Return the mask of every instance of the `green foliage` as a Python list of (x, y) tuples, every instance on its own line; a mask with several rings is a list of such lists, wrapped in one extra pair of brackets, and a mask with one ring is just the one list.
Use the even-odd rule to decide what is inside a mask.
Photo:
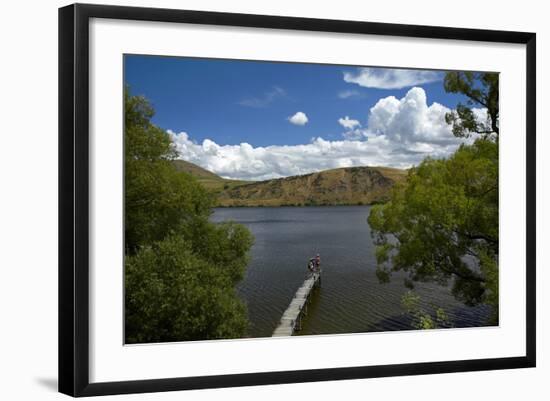
[[(467, 305), (488, 304), (493, 307), (492, 322), (498, 322), (498, 252), (499, 217), (498, 188), (499, 81), (498, 73), (448, 72), (444, 80), (444, 87), (447, 92), (464, 94), (468, 99), (466, 104), (459, 103), (455, 110), (446, 114), (445, 121), (452, 126), (453, 134), (458, 137), (466, 137), (476, 133), (480, 137), (471, 145), (462, 145), (448, 160), (435, 160), (427, 158), (416, 168), (410, 170), (407, 179), (394, 187), (389, 203), (372, 207), (369, 222), (377, 249), (377, 275), (381, 283), (389, 281), (393, 271), (406, 271), (405, 286), (412, 289), (416, 281), (431, 281), (445, 286), (451, 284), (453, 295)], [(419, 328), (428, 328), (434, 325), (433, 318), (418, 308), (418, 300), (411, 294), (404, 298), (404, 307), (412, 312), (414, 325)], [(447, 319), (444, 311), (437, 307), (435, 315), (436, 324)], [(480, 109), (486, 109), (486, 119), (482, 120)]]
[[(451, 72), (447, 72), (444, 81), (444, 87), (447, 92), (454, 93), (459, 93), (468, 97), (466, 104), (459, 103), (454, 111), (447, 113), (445, 117), (447, 123), (452, 125), (453, 134), (458, 137), (468, 137), (472, 132), (487, 137), (493, 134), (499, 135), (499, 129), (498, 123), (499, 115), (499, 73)], [(481, 121), (476, 116), (473, 110), (474, 106), (487, 109), (487, 117), (485, 121)]]
[(390, 279), (392, 271), (407, 271), (409, 288), (415, 281), (434, 282), (443, 285), (451, 284), (454, 296), (468, 305), (488, 303), (498, 310), (498, 240), (499, 236), (498, 219), (498, 143), (485, 139), (477, 139), (473, 145), (463, 145), (448, 159), (436, 160), (427, 158), (417, 168), (411, 169), (406, 181), (395, 186), (390, 201), (383, 205), (373, 206), (368, 220), (377, 249), (377, 273), (382, 282)]
[(253, 241), (252, 234), (243, 226), (230, 223), (216, 225), (208, 221), (213, 203), (212, 195), (190, 175), (177, 169), (173, 161), (177, 154), (168, 135), (150, 122), (155, 111), (144, 97), (131, 96), (125, 92), (125, 272), (126, 294), (125, 302), (126, 341), (131, 343), (243, 337), (247, 326), (246, 309), (235, 293), (234, 285), (243, 278), (248, 259), (248, 253)]
[(125, 91), (125, 237), (126, 249), (130, 252), (135, 252), (139, 246), (160, 240), (184, 222), (196, 218), (206, 218), (210, 213), (212, 202), (211, 196), (193, 179), (189, 175), (176, 171), (171, 161), (177, 155), (167, 134), (149, 121), (154, 112), (145, 97), (132, 97)]
[(126, 180), (125, 187), (125, 214), (126, 218), (125, 233), (126, 246), (129, 252), (133, 252), (141, 245), (163, 239), (167, 233), (177, 230), (181, 224), (189, 223), (196, 219), (206, 219), (210, 213), (212, 201), (211, 196), (193, 179), (183, 173), (176, 172), (170, 162), (163, 160), (150, 161), (137, 159), (129, 162), (127, 158), (125, 176)]
[(218, 266), (222, 269), (231, 280), (234, 285), (243, 279), (248, 260), (248, 252), (253, 243), (253, 238), (251, 233), (245, 226), (231, 222), (222, 223), (215, 225), (205, 220), (201, 220), (197, 219), (191, 223), (181, 227), (180, 234), (187, 239), (193, 252), (199, 255), (210, 264)]
[(435, 312), (436, 314), (436, 324), (440, 327), (447, 327), (450, 325), (450, 321), (448, 316), (444, 309), (440, 307), (437, 307)]
[(450, 327), (449, 319), (444, 309), (435, 306), (435, 316), (433, 316), (420, 306), (421, 297), (412, 291), (408, 291), (401, 297), (401, 305), (410, 315), (412, 319), (411, 326), (416, 329), (430, 329)]
[(130, 343), (179, 341), (184, 340), (201, 340), (240, 337), (247, 327), (246, 310), (234, 293), (233, 281), (222, 266), (211, 263), (193, 252), (188, 241), (179, 236), (170, 236), (165, 239), (143, 247), (134, 255), (126, 257), (126, 341)]

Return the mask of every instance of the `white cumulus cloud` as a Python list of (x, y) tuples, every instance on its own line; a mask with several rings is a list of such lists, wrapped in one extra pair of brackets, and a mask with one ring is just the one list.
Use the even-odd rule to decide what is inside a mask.
[(394, 165), (404, 167), (411, 166), (408, 157), (398, 157), (383, 150), (387, 145), (387, 140), (381, 137), (366, 141), (352, 141), (348, 140), (328, 141), (317, 137), (307, 144), (287, 146), (276, 145), (264, 147), (254, 147), (247, 143), (243, 143), (236, 145), (218, 145), (207, 139), (200, 143), (193, 142), (185, 132), (176, 133), (168, 131), (182, 159), (194, 163), (223, 177), (228, 178), (251, 180), (262, 180), (304, 174), (334, 168), (367, 165)]
[(353, 72), (348, 71), (344, 72), (344, 82), (357, 84), (363, 87), (382, 89), (400, 89), (413, 86), (442, 80), (443, 76), (441, 72), (421, 70), (374, 68), (370, 68), (362, 67)]
[(338, 119), (338, 123), (342, 126), (347, 129), (353, 129), (361, 125), (359, 121), (354, 119), (351, 119), (347, 116), (343, 117), (345, 118), (340, 118)]
[[(437, 103), (427, 104), (426, 94), (422, 88), (414, 87), (400, 100), (392, 96), (380, 99), (370, 110), (367, 125), (363, 127), (353, 124), (343, 135), (343, 140), (328, 141), (320, 137), (313, 138), (309, 143), (297, 145), (275, 145), (256, 148), (248, 143), (222, 146), (207, 138), (201, 143), (194, 142), (186, 132), (175, 133), (168, 131), (171, 138), (182, 159), (187, 160), (226, 178), (253, 180), (262, 180), (304, 174), (334, 168), (357, 166), (385, 166), (401, 168), (408, 168), (419, 163), (427, 156), (437, 158), (449, 156), (464, 140), (453, 136), (450, 126), (445, 123), (444, 116), (450, 109)], [(484, 111), (480, 109), (475, 111), (476, 115), (483, 116)], [(355, 121), (348, 118), (343, 120)]]
[(390, 140), (404, 146), (416, 143), (430, 143), (443, 146), (448, 145), (457, 145), (461, 140), (453, 136), (451, 128), (445, 121), (444, 115), (451, 110), (440, 104), (435, 102), (428, 106), (425, 92), (422, 88), (414, 87), (408, 91), (404, 97), (400, 99), (390, 96), (379, 100), (370, 110), (367, 129), (370, 134), (387, 136)]
[(288, 121), (293, 124), (296, 125), (303, 126), (309, 121), (307, 116), (304, 112), (298, 111), (293, 115), (289, 117), (288, 116)]

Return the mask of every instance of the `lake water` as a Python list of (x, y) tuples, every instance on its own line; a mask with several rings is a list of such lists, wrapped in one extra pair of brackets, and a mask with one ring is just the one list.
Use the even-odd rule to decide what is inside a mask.
[[(401, 297), (405, 291), (402, 274), (394, 274), (389, 284), (380, 284), (375, 274), (376, 264), (373, 245), (367, 220), (370, 206), (336, 206), (332, 207), (230, 208), (217, 208), (211, 219), (217, 222), (230, 220), (246, 225), (254, 235), (255, 240), (245, 278), (238, 287), (238, 293), (247, 305), (250, 320), (249, 337), (265, 337), (271, 335), (298, 288), (304, 281), (308, 259), (320, 252), (322, 271), (322, 285), (314, 292), (300, 335), (346, 333), (411, 329), (410, 322), (400, 304)], [(422, 298), (422, 305), (428, 309), (434, 304), (445, 309), (454, 327), (484, 326), (491, 310), (486, 306), (468, 307), (455, 300), (448, 288), (428, 283), (417, 283), (415, 290)]]

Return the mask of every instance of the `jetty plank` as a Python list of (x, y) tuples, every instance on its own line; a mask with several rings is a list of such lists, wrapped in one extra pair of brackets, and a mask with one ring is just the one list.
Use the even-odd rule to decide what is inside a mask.
[(295, 331), (300, 329), (302, 315), (305, 310), (311, 294), (313, 290), (320, 282), (320, 278), (321, 272), (316, 272), (307, 278), (302, 285), (296, 292), (294, 297), (288, 307), (283, 314), (279, 324), (273, 333), (272, 337), (288, 336), (292, 336)]

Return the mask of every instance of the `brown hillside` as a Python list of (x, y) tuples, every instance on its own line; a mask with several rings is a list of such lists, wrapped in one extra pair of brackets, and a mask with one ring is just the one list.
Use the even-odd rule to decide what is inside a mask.
[(222, 191), (219, 195), (218, 202), (220, 206), (275, 206), (294, 205), (298, 206), (307, 205), (342, 205), (369, 204), (386, 201), (395, 182), (404, 179), (407, 171), (388, 168), (366, 167), (350, 167), (323, 171), (306, 175), (283, 178), (235, 186)]
[(173, 162), (176, 170), (188, 173), (193, 176), (206, 188), (217, 192), (240, 185), (252, 183), (253, 181), (232, 180), (223, 178), (193, 163), (182, 160), (174, 160)]

